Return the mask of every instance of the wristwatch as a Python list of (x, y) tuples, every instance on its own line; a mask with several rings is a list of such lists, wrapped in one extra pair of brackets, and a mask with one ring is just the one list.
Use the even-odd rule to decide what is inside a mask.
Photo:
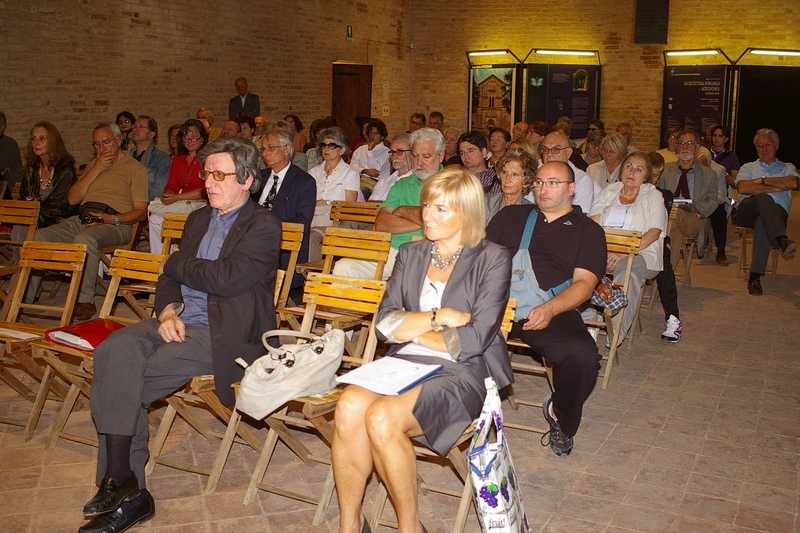
[(329, 206), (333, 203), (332, 202), (331, 200), (326, 200), (326, 205)]
[(762, 176), (761, 179), (761, 183), (762, 185), (766, 185), (765, 181), (766, 177), (767, 176)]
[(114, 217), (116, 218), (115, 219), (114, 224), (115, 226), (119, 226), (120, 224), (120, 217), (118, 215)]
[(432, 308), (431, 311), (431, 329), (435, 332), (439, 332), (444, 330), (444, 326), (438, 325), (436, 322), (436, 314), (438, 310), (438, 308)]

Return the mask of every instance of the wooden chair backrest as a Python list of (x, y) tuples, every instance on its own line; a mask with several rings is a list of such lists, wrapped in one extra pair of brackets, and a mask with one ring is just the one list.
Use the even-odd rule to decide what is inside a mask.
[(0, 198), (1, 200), (4, 196), (7, 189), (8, 184), (5, 180), (1, 180), (3, 181), (0, 181)]
[(333, 227), (339, 227), (341, 221), (359, 222), (369, 224), (374, 224), (375, 219), (382, 203), (374, 202), (356, 202), (334, 201), (331, 205), (331, 212), (330, 216)]
[[(361, 314), (376, 314), (386, 288), (386, 281), (342, 277), (316, 273), (310, 273), (305, 285), (303, 300), (306, 304), (301, 331), (310, 332), (313, 326), (315, 314), (318, 306), (324, 306), (326, 310), (337, 310), (353, 312)], [(376, 316), (373, 316), (368, 329), (368, 336), (361, 359), (344, 355), (343, 360), (360, 366), (373, 360), (377, 342), (377, 335), (375, 331)]]
[[(109, 270), (110, 279), (106, 295), (99, 314), (99, 318), (110, 318), (125, 323), (135, 323), (146, 317), (137, 303), (128, 299), (134, 297), (126, 292), (127, 287), (143, 282), (156, 283), (159, 276), (158, 271), (164, 256), (143, 252), (120, 249), (113, 256)], [(125, 297), (132, 309), (139, 318), (133, 319), (112, 315), (112, 311), (116, 297), (122, 291), (126, 293)], [(130, 280), (134, 283), (123, 285), (122, 280)], [(141, 292), (141, 287), (137, 286), (135, 292)]]
[(174, 241), (179, 240), (182, 236), (189, 213), (165, 213), (162, 224), (161, 237), (163, 243), (162, 252), (165, 255), (170, 253), (169, 250)]
[[(276, 307), (284, 307), (287, 303), (292, 282), (298, 260), (299, 252), (302, 245), (304, 230), (303, 224), (297, 223), (283, 222), (280, 246), (281, 252), (289, 252), (289, 260), (280, 285), (278, 285), (278, 280), (276, 277)], [(287, 271), (290, 275), (286, 275)]]
[(321, 252), (324, 258), (323, 274), (331, 274), (335, 258), (346, 258), (376, 262), (375, 280), (381, 279), (390, 248), (391, 233), (385, 232), (378, 232), (367, 230), (359, 230), (331, 227), (325, 230)]
[[(87, 250), (86, 244), (26, 241), (20, 251), (20, 273), (12, 299), (7, 321), (14, 322), (18, 319), (20, 311), (24, 309), (31, 309), (51, 311), (57, 311), (61, 313), (59, 325), (64, 326), (68, 325), (79, 293), (81, 277), (84, 267)], [(51, 271), (67, 272), (71, 273), (71, 277), (66, 300), (63, 306), (36, 304), (28, 304), (23, 302), (32, 269), (45, 269)]]
[[(41, 203), (34, 201), (6, 200), (0, 200), (0, 223), (11, 225), (23, 225), (28, 226), (28, 231), (24, 241), (32, 241), (37, 228), (40, 204)], [(5, 244), (22, 245), (22, 241), (13, 241), (10, 239), (0, 239), (0, 243)]]
[(607, 251), (612, 252), (627, 254), (628, 258), (625, 276), (622, 285), (623, 290), (627, 295), (634, 256), (635, 257), (639, 252), (642, 234), (638, 231), (617, 229), (608, 228), (604, 228), (606, 237)]
[(514, 298), (510, 298), (507, 302), (502, 321), (500, 329), (505, 339), (507, 339), (511, 331), (513, 324), (516, 308), (516, 301)]
[(16, 183), (12, 189), (12, 199), (19, 199), (20, 197), (21, 185), (21, 181)]

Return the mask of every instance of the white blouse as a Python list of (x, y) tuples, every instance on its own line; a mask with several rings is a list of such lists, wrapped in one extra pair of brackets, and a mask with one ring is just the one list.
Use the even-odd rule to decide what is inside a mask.
[[(360, 188), (360, 176), (342, 159), (330, 175), (326, 177), (325, 162), (309, 170), (309, 174), (315, 179), (317, 186), (317, 200), (342, 201), (346, 200), (345, 191), (359, 192)], [(330, 205), (315, 206), (315, 212), (311, 227), (322, 227), (331, 226), (330, 213)]]
[[(441, 308), (441, 301), (447, 282), (433, 282), (426, 276), (420, 296), (420, 310), (424, 312), (428, 312), (435, 308)], [(448, 351), (440, 351), (429, 348), (412, 341), (398, 351), (398, 354), (416, 355), (423, 356), (438, 357), (453, 361)]]

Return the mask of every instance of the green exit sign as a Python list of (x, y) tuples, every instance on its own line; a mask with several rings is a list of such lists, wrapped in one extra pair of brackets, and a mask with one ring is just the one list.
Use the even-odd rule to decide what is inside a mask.
[(347, 25), (346, 28), (346, 37), (349, 41), (350, 40), (353, 38), (353, 26), (351, 25)]

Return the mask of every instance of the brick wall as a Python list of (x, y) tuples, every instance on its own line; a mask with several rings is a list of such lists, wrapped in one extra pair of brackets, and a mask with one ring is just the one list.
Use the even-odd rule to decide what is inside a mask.
[[(297, 114), (307, 127), (313, 119), (331, 114), (331, 63), (338, 61), (373, 64), (373, 115), (380, 116), (386, 104), (391, 114), (385, 117), (391, 131), (405, 130), (408, 94), (407, 50), (409, 31), (407, 0), (389, 0), (376, 4), (349, 0), (270, 1), (234, 0), (141, 0), (133, 3), (104, 0), (30, 0), (23, 2), (0, 1), (4, 22), (0, 38), (0, 107), (9, 119), (8, 134), (23, 146), (31, 126), (38, 120), (48, 119), (60, 129), (69, 149), (81, 164), (91, 159), (91, 129), (98, 121), (113, 120), (122, 109), (155, 117), (164, 133), (169, 126), (193, 117), (201, 105), (213, 108), (217, 127), (227, 118), (227, 101), (235, 94), (234, 79), (246, 75), (252, 92), (260, 96), (263, 115), (272, 122), (289, 113)], [(354, 39), (346, 41), (346, 24), (354, 25)], [(158, 143), (166, 148), (165, 134)]]
[[(211, 106), (217, 114), (217, 126), (224, 120), (235, 77), (248, 76), (251, 91), (261, 96), (263, 114), (272, 122), (291, 112), (307, 122), (330, 113), (331, 62), (348, 61), (373, 65), (373, 115), (385, 119), (391, 133), (405, 131), (410, 113), (442, 110), (447, 124), (465, 126), (468, 94), (466, 50), (509, 48), (522, 57), (533, 47), (599, 49), (603, 66), (601, 117), (610, 125), (629, 120), (635, 126), (634, 144), (647, 150), (658, 144), (662, 87), (663, 49), (721, 47), (734, 59), (748, 46), (800, 48), (800, 4), (795, 0), (775, 0), (764, 7), (753, 0), (731, 0), (723, 4), (706, 0), (671, 0), (668, 45), (633, 44), (634, 0), (620, 0), (613, 3), (568, 1), (557, 4), (519, 0), (476, 1), (414, 0), (309, 0), (304, 2), (233, 0), (141, 0), (133, 4), (106, 0), (32, 0), (17, 2), (0, 0), (4, 23), (0, 39), (0, 108), (9, 116), (8, 134), (24, 144), (31, 124), (42, 119), (52, 120), (63, 133), (69, 149), (81, 163), (91, 158), (90, 129), (99, 120), (112, 120), (121, 109), (153, 115), (163, 129), (193, 116), (198, 106)], [(345, 40), (345, 25), (354, 25), (354, 40)]]

